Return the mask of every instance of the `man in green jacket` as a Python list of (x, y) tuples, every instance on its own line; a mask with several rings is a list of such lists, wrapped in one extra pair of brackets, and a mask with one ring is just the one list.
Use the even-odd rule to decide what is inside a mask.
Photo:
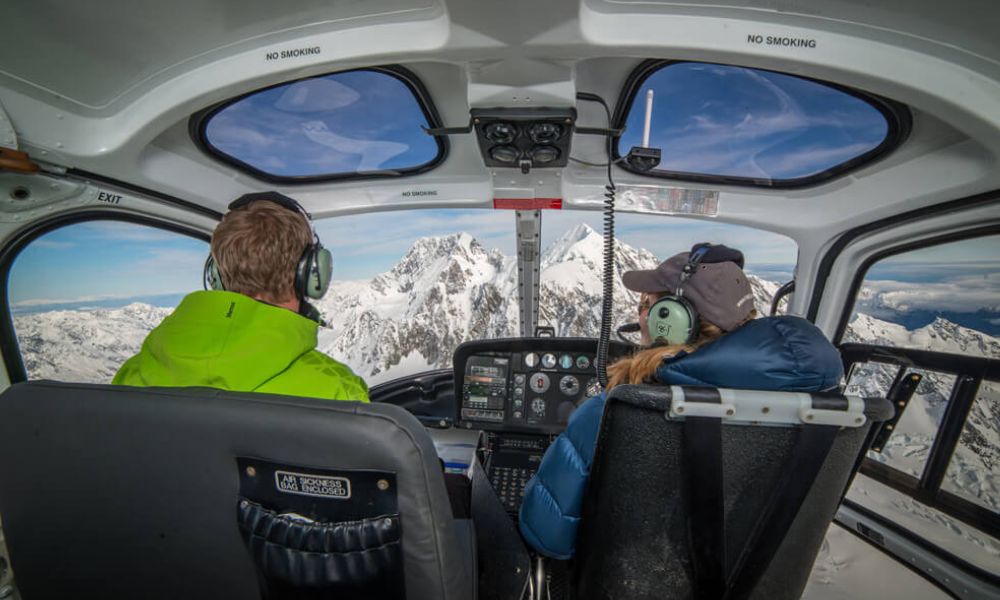
[(367, 385), (347, 367), (315, 349), (317, 344), (318, 314), (305, 298), (320, 298), (329, 286), (331, 267), (330, 252), (321, 246), (306, 212), (296, 201), (275, 192), (244, 195), (233, 203), (213, 234), (205, 275), (208, 290), (191, 293), (146, 338), (139, 353), (124, 363), (113, 380), (114, 384), (138, 386), (205, 386), (238, 391), (249, 391), (342, 400), (368, 401)]

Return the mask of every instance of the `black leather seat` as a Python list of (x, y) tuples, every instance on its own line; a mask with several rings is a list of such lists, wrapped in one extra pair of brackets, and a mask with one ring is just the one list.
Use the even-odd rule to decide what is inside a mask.
[(474, 538), (470, 522), (453, 519), (439, 462), (430, 438), (416, 419), (400, 407), (199, 389), (139, 388), (42, 382), (16, 384), (0, 395), (0, 509), (18, 587), (24, 598), (216, 598), (301, 597), (395, 597), (464, 600), (475, 597)]
[(872, 425), (890, 418), (894, 409), (885, 399), (862, 399), (836, 395), (651, 386), (618, 386), (610, 393), (601, 425), (579, 533), (577, 556), (570, 576), (571, 596), (582, 599), (611, 598), (756, 598), (773, 600), (799, 598), (827, 529), (859, 459), (875, 429)]

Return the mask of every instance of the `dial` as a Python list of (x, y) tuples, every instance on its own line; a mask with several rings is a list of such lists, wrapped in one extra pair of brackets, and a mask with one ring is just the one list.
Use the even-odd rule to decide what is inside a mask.
[(555, 354), (547, 353), (542, 356), (541, 361), (543, 368), (554, 368), (556, 365), (556, 359)]
[(583, 370), (589, 369), (591, 362), (588, 357), (584, 355), (581, 355), (576, 358), (576, 365), (578, 369)]
[(539, 356), (535, 353), (529, 353), (524, 356), (524, 363), (528, 368), (533, 368), (538, 365), (539, 360)]
[(531, 410), (534, 415), (542, 418), (545, 414), (546, 406), (544, 399), (540, 398), (534, 398), (531, 403)]
[(572, 357), (568, 354), (564, 354), (559, 357), (559, 364), (561, 368), (567, 370), (572, 367), (574, 362)]
[(559, 389), (565, 396), (576, 396), (580, 390), (580, 384), (578, 379), (571, 375), (566, 375), (559, 380)]
[(546, 392), (549, 388), (551, 383), (547, 374), (543, 373), (535, 373), (530, 376), (529, 381), (529, 386), (532, 391), (540, 394)]
[(585, 389), (586, 396), (589, 398), (597, 395), (601, 392), (601, 388), (597, 379), (592, 377), (587, 381)]

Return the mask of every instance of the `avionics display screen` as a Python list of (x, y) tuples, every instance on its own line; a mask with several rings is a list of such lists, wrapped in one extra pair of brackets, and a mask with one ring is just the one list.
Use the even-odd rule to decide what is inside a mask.
[(504, 420), (507, 395), (507, 378), (509, 358), (500, 356), (472, 356), (466, 365), (464, 380), (462, 388), (461, 418), (491, 422), (500, 422)]

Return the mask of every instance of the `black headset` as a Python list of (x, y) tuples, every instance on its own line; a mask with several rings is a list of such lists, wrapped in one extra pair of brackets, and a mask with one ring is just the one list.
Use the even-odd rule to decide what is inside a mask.
[[(228, 207), (230, 211), (245, 207), (256, 201), (268, 201), (302, 215), (311, 229), (313, 240), (305, 248), (296, 266), (293, 287), (297, 298), (305, 304), (305, 298), (319, 299), (327, 292), (332, 276), (332, 254), (321, 243), (313, 225), (311, 215), (295, 200), (277, 192), (270, 192), (245, 194), (231, 203)], [(222, 290), (226, 289), (221, 273), (211, 253), (205, 263), (203, 277), (205, 289)]]

